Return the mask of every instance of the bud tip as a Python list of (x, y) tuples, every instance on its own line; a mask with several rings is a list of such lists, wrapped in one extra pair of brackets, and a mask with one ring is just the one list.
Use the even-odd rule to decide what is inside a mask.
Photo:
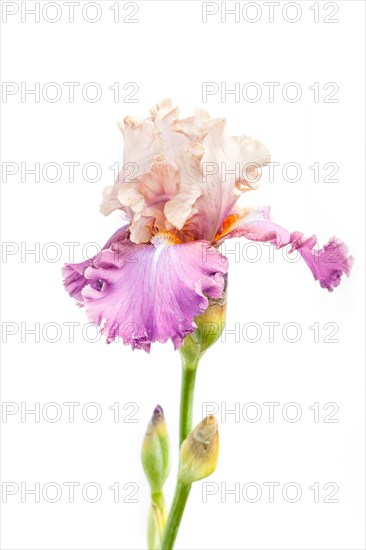
[(162, 407), (159, 405), (157, 405), (154, 410), (153, 415), (155, 417), (162, 416), (162, 417), (164, 416), (164, 412)]

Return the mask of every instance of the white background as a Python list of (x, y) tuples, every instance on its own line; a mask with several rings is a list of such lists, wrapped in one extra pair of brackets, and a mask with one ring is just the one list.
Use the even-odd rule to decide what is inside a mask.
[[(262, 14), (256, 24), (230, 16), (222, 23), (220, 11), (202, 23), (202, 2), (138, 1), (137, 24), (121, 21), (133, 10), (121, 3), (120, 22), (113, 22), (112, 2), (98, 2), (102, 18), (94, 24), (82, 19), (83, 0), (75, 10), (75, 23), (68, 23), (68, 9), (60, 2), (61, 20), (53, 24), (30, 15), (21, 20), (22, 5), (32, 9), (34, 2), (12, 2), (20, 10), (2, 24), (2, 80), (30, 87), (56, 81), (64, 93), (56, 103), (29, 95), (22, 101), (20, 92), (2, 99), (3, 161), (27, 165), (79, 161), (72, 184), (65, 166), (60, 180), (53, 183), (28, 175), (22, 183), (20, 171), (3, 183), (3, 240), (15, 254), (3, 257), (2, 305), (4, 323), (16, 331), (3, 347), (2, 400), (29, 407), (55, 402), (62, 408), (62, 418), (54, 424), (42, 416), (38, 424), (30, 414), (22, 423), (20, 412), (2, 419), (2, 481), (27, 485), (57, 483), (63, 490), (60, 502), (35, 501), (30, 494), (22, 504), (20, 488), (2, 507), (2, 549), (86, 549), (144, 549), (149, 492), (140, 463), (140, 447), (147, 422), (157, 402), (164, 407), (174, 453), (171, 475), (166, 485), (166, 498), (171, 501), (177, 464), (177, 432), (180, 377), (179, 358), (171, 344), (153, 346), (150, 356), (116, 343), (106, 346), (103, 339), (93, 343), (83, 338), (84, 314), (62, 289), (60, 269), (69, 256), (67, 242), (81, 243), (75, 249), (75, 261), (83, 260), (83, 246), (91, 242), (103, 244), (121, 223), (117, 212), (105, 219), (98, 211), (103, 187), (113, 182), (112, 163), (122, 162), (122, 139), (115, 122), (127, 115), (146, 116), (149, 106), (170, 96), (187, 117), (197, 105), (205, 107), (214, 116), (226, 116), (231, 135), (250, 134), (269, 146), (273, 161), (281, 163), (272, 183), (265, 168), (260, 189), (245, 196), (247, 204), (272, 204), (274, 220), (290, 230), (316, 233), (322, 245), (334, 234), (346, 241), (356, 260), (352, 273), (332, 294), (320, 288), (303, 262), (288, 263), (279, 250), (271, 261), (268, 247), (245, 247), (245, 241), (227, 243), (230, 271), (227, 328), (255, 323), (247, 334), (236, 339), (230, 334), (203, 358), (198, 375), (194, 416), (195, 424), (202, 418), (202, 402), (218, 403), (221, 444), (219, 465), (209, 481), (219, 491), (202, 502), (203, 483), (194, 485), (177, 540), (179, 549), (364, 549), (363, 452), (364, 448), (363, 271), (364, 174), (363, 103), (364, 2), (358, 1), (331, 3), (298, 2), (302, 16), (292, 24), (296, 8), (277, 7), (271, 24), (267, 6), (257, 1)], [(258, 102), (213, 95), (203, 104), (202, 82), (226, 83), (228, 88), (256, 81), (264, 95)], [(243, 487), (252, 481), (262, 488), (262, 497), (255, 503), (228, 495), (225, 503), (220, 484)], [(91, 184), (82, 177), (81, 166), (93, 161), (103, 166), (102, 178)], [(92, 481), (103, 489), (99, 502), (93, 504), (82, 499), (81, 488)], [(95, 424), (83, 419), (81, 409), (89, 402), (99, 403), (103, 417)], [(79, 92), (89, 82), (97, 82), (103, 92), (100, 101), (91, 104)], [(292, 504), (281, 496), (284, 484), (297, 483), (303, 492), (299, 501)], [(290, 161), (303, 167), (299, 182), (288, 182), (280, 170)], [(302, 97), (296, 102), (284, 101), (281, 91), (291, 81), (301, 87)], [(295, 401), (303, 414), (297, 423), (283, 419), (283, 406)], [(290, 343), (281, 332), (286, 323), (296, 323), (301, 331), (298, 343)], [(324, 163), (338, 164), (337, 182), (325, 182)], [(123, 101), (129, 91), (122, 88), (128, 81), (138, 84), (137, 103)], [(327, 82), (338, 83), (337, 102), (324, 103)], [(122, 487), (128, 482), (138, 485), (137, 503), (122, 502), (132, 489)], [(74, 503), (69, 503), (65, 482), (79, 482)], [(78, 402), (74, 423), (69, 423), (65, 402)], [(254, 401), (263, 415), (257, 422), (249, 422), (245, 412), (253, 417), (255, 409), (244, 407)], [(64, 82), (80, 82), (71, 104)], [(128, 403), (137, 403), (136, 423), (122, 422), (132, 408)], [(270, 342), (265, 322), (278, 322), (274, 342)], [(332, 489), (327, 483), (339, 485), (335, 503), (323, 502)], [(110, 486), (119, 481), (122, 500), (115, 504)], [(328, 402), (340, 408), (332, 418), (340, 422), (323, 422), (335, 406), (322, 410)], [(264, 82), (279, 82), (271, 103)], [(37, 324), (41, 327), (39, 341), (23, 331)], [(267, 482), (279, 482), (272, 504), (269, 500)], [(271, 424), (265, 402), (279, 402)], [(120, 403), (120, 422), (114, 423), (110, 405)], [(115, 103), (110, 86), (120, 82), (121, 100)], [(245, 416), (219, 415), (236, 405)], [(71, 344), (66, 323), (79, 323)], [(314, 183), (314, 172), (308, 168), (318, 161), (321, 181)], [(313, 483), (320, 483), (320, 502), (314, 503)], [(315, 423), (312, 404), (319, 403), (321, 420)], [(320, 101), (314, 102), (313, 83), (320, 83)], [(337, 23), (323, 22), (338, 6)], [(331, 343), (325, 341), (335, 323), (339, 328)], [(40, 256), (20, 252), (39, 245)], [(313, 323), (319, 323), (319, 342), (314, 341)], [(59, 326), (59, 340), (51, 344), (56, 322)], [(319, 8), (319, 23), (314, 23), (315, 8)], [(254, 342), (256, 325), (263, 331)], [(55, 18), (52, 5), (45, 17)], [(248, 11), (245, 18), (254, 19), (255, 11)], [(239, 247), (239, 262), (231, 251)], [(62, 257), (51, 261), (58, 249)], [(90, 7), (89, 19), (96, 15)]]

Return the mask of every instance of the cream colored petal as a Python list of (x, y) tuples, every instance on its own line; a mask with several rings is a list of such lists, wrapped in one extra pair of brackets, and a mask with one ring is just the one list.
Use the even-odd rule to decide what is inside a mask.
[(239, 159), (241, 179), (235, 182), (240, 190), (256, 189), (261, 175), (261, 168), (270, 162), (270, 153), (266, 146), (249, 136), (231, 137), (232, 147), (231, 155), (233, 166), (235, 162), (235, 158)]
[[(172, 225), (166, 222), (164, 211), (164, 206), (176, 193), (178, 189), (179, 179), (179, 171), (168, 164), (160, 163), (156, 163), (152, 168), (150, 172), (141, 176), (137, 183), (133, 183), (125, 184), (118, 193), (118, 200), (125, 205), (131, 210), (133, 223), (137, 222), (142, 217), (152, 217), (155, 221), (154, 225), (160, 230), (171, 229)], [(147, 242), (146, 240), (142, 241), (138, 241), (140, 232), (134, 232), (134, 242)], [(145, 240), (146, 233), (143, 234)], [(150, 237), (153, 235), (151, 231)]]
[[(257, 187), (257, 182), (253, 181), (259, 167), (269, 162), (270, 157), (267, 149), (257, 141), (245, 136), (231, 138), (226, 135), (224, 118), (205, 122), (205, 129), (207, 133), (201, 144), (199, 137), (197, 146), (192, 154), (192, 149), (185, 152), (179, 163), (181, 178), (179, 192), (165, 207), (165, 213), (169, 222), (179, 229), (183, 229), (193, 233), (196, 239), (212, 240), (231, 211), (240, 195), (245, 191)], [(193, 120), (184, 122), (185, 125), (195, 127)]]
[(139, 192), (136, 184), (132, 183), (127, 183), (122, 186), (119, 192), (117, 197), (120, 203), (124, 206), (130, 207), (133, 212), (141, 212), (143, 208), (144, 202), (144, 198)]
[(131, 184), (137, 181), (138, 177), (150, 171), (154, 163), (161, 161), (164, 157), (164, 144), (161, 133), (151, 120), (145, 119), (134, 119), (130, 117), (125, 117), (124, 121), (118, 125), (124, 136), (124, 142), (123, 165), (120, 171), (117, 182), (111, 187), (107, 187), (105, 191), (101, 207), (101, 212), (107, 215), (114, 210), (129, 205), (123, 203), (119, 197), (122, 189), (126, 183)]
[(181, 151), (188, 143), (187, 137), (175, 130), (174, 125), (179, 119), (179, 108), (174, 108), (170, 99), (166, 99), (153, 107), (150, 111), (152, 116), (152, 120), (158, 130), (161, 134), (164, 144), (164, 149), (165, 161), (175, 167), (177, 167), (176, 160)]
[(155, 124), (159, 121), (164, 119), (168, 125), (174, 121), (174, 120), (179, 118), (179, 109), (173, 106), (171, 99), (165, 99), (160, 102), (152, 107), (149, 111), (151, 115), (151, 118)]
[(132, 223), (130, 229), (130, 240), (136, 244), (143, 243), (148, 243), (150, 240), (152, 235), (154, 222), (154, 217), (147, 216), (143, 216)]
[(151, 118), (143, 120), (126, 117), (120, 127), (125, 137), (124, 154), (124, 166), (115, 185), (106, 189), (102, 207), (103, 213), (108, 214), (118, 208), (124, 211), (133, 224), (139, 223), (134, 231), (134, 239), (146, 238), (151, 224), (145, 224), (142, 232), (142, 218), (153, 218), (159, 230), (179, 229), (189, 238), (211, 240), (220, 232), (223, 222), (232, 212), (238, 198), (245, 191), (256, 188), (260, 173), (260, 168), (271, 160), (268, 151), (261, 143), (247, 136), (230, 137), (225, 134), (225, 119), (211, 119), (205, 110), (197, 109), (193, 116), (180, 120), (178, 110), (167, 98), (150, 109)]
[(182, 134), (186, 136), (190, 143), (193, 144), (200, 142), (204, 139), (209, 131), (210, 127), (215, 123), (215, 120), (211, 120), (208, 112), (202, 109), (196, 109), (193, 116), (183, 119), (179, 120), (175, 120), (171, 125), (171, 129)]
[(202, 187), (201, 160), (204, 152), (202, 146), (198, 146), (191, 148), (183, 152), (177, 160), (180, 172), (179, 192), (173, 198), (166, 203), (164, 210), (165, 216), (170, 223), (179, 230), (181, 230), (189, 217), (192, 213), (192, 207), (198, 198), (202, 193)]
[(114, 186), (109, 186), (104, 189), (103, 194), (103, 199), (100, 208), (101, 213), (108, 216), (112, 212), (118, 209), (121, 210), (125, 213), (127, 220), (131, 220), (133, 216), (131, 209), (122, 205), (114, 193)]

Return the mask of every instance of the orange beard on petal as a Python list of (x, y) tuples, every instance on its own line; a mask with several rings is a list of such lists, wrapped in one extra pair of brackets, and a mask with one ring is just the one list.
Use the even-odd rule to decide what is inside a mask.
[(232, 214), (227, 217), (224, 221), (221, 228), (220, 229), (215, 235), (213, 239), (213, 242), (217, 241), (228, 233), (229, 233), (232, 228), (241, 216), (238, 215), (240, 214)]
[(183, 241), (180, 238), (177, 234), (177, 230), (167, 230), (165, 231), (160, 231), (155, 234), (151, 240), (152, 243), (156, 246), (160, 244), (163, 245), (163, 244), (168, 245), (182, 244)]

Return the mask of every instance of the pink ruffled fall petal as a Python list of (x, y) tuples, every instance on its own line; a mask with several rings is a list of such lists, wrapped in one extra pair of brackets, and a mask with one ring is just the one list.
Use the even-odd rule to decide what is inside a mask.
[(102, 325), (102, 333), (106, 335), (108, 343), (120, 336), (126, 344), (149, 351), (151, 343), (156, 341), (165, 342), (170, 338), (176, 348), (180, 347), (184, 338), (196, 328), (194, 318), (208, 307), (208, 297), (217, 298), (222, 296), (228, 264), (227, 259), (208, 243), (202, 242), (168, 245), (163, 237), (155, 237), (153, 245), (136, 245), (129, 242), (115, 244), (101, 254), (84, 273), (89, 283), (82, 291), (85, 306), (90, 321)]
[(314, 248), (317, 243), (317, 239), (315, 235), (309, 238), (305, 239), (301, 232), (290, 232), (273, 222), (269, 218), (269, 208), (256, 209), (252, 212), (248, 211), (246, 216), (236, 222), (237, 226), (233, 229), (228, 231), (214, 243), (219, 245), (228, 238), (239, 237), (243, 236), (250, 240), (262, 242), (271, 242), (277, 249), (291, 244), (290, 253), (298, 250), (313, 274), (315, 280), (319, 281), (321, 287), (331, 291), (340, 284), (342, 275), (349, 276), (353, 263), (353, 258), (349, 256), (348, 249), (345, 243), (334, 237), (321, 249)]
[[(88, 282), (84, 276), (85, 271), (95, 260), (99, 254), (80, 263), (67, 263), (62, 269), (62, 273), (64, 286), (69, 295), (81, 303), (83, 299), (81, 292), (84, 287)], [(128, 232), (128, 226), (123, 226), (116, 231), (104, 245), (103, 249), (109, 248), (114, 242), (123, 241), (127, 238)]]

